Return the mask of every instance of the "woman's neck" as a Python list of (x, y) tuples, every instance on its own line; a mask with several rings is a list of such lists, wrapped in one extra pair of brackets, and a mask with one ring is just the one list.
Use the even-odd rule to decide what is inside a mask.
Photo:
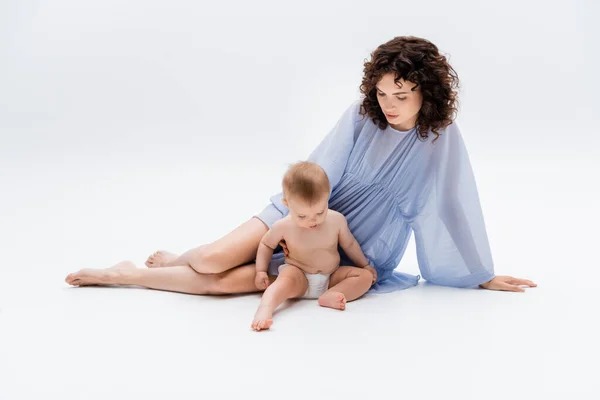
[(398, 131), (408, 131), (412, 129), (416, 126), (416, 121), (412, 121), (410, 122), (398, 124), (390, 124), (390, 126), (394, 129)]

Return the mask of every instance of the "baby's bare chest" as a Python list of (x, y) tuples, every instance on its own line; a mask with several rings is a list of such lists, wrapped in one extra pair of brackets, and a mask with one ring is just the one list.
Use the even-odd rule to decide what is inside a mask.
[(294, 229), (289, 231), (285, 237), (286, 243), (290, 251), (297, 251), (306, 254), (312, 251), (333, 250), (337, 251), (338, 243), (338, 234), (337, 230), (333, 229), (311, 230), (307, 229), (297, 230)]

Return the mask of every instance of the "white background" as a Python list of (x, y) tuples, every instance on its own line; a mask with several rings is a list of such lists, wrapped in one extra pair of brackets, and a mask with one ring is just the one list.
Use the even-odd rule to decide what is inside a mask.
[[(599, 86), (598, 28), (599, 6), (590, 1), (457, 1), (301, 2), (229, 2), (207, 5), (192, 1), (3, 1), (0, 9), (0, 399), (40, 398), (53, 393), (67, 399), (143, 398), (287, 398), (545, 398), (552, 394), (582, 399), (598, 396), (597, 363), (598, 246)], [(288, 164), (305, 158), (358, 95), (364, 60), (378, 45), (398, 35), (417, 35), (433, 41), (450, 59), (461, 80), (459, 124), (468, 147), (482, 202), (497, 273), (534, 279), (540, 286), (523, 294), (454, 289), (425, 285), (392, 294), (366, 296), (342, 313), (319, 308), (314, 302), (300, 302), (276, 315), (273, 331), (257, 334), (248, 329), (260, 295), (226, 298), (191, 296), (133, 288), (69, 288), (63, 281), (66, 274), (84, 267), (102, 268), (126, 258), (140, 264), (157, 248), (181, 252), (219, 237), (264, 208)], [(419, 273), (412, 244), (398, 269)]]

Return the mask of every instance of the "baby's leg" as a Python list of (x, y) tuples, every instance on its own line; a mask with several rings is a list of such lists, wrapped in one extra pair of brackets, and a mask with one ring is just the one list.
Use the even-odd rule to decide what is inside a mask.
[(272, 324), (272, 316), (275, 309), (286, 300), (290, 298), (296, 298), (302, 296), (306, 292), (308, 283), (304, 273), (301, 269), (291, 265), (287, 265), (280, 269), (280, 273), (276, 280), (267, 288), (262, 297), (260, 305), (256, 313), (251, 326), (253, 330), (257, 331), (269, 329)]
[(339, 268), (332, 274), (329, 285), (329, 290), (319, 297), (318, 301), (321, 306), (342, 310), (346, 309), (345, 308), (346, 301), (352, 301), (357, 299), (366, 293), (370, 288), (372, 284), (372, 275), (369, 271), (362, 268), (344, 266)]

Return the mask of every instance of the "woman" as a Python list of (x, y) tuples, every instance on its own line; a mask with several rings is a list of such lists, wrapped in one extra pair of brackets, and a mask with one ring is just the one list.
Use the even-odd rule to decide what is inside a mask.
[[(365, 64), (361, 91), (363, 98), (349, 107), (329, 134), (308, 159), (324, 167), (332, 186), (330, 207), (346, 216), (350, 228), (377, 272), (377, 281), (370, 290), (379, 292), (402, 289), (416, 285), (419, 277), (393, 271), (401, 260), (412, 231), (415, 237), (419, 267), (424, 278), (435, 284), (458, 287), (481, 287), (492, 290), (523, 291), (520, 285), (537, 286), (529, 280), (495, 275), (476, 185), (464, 143), (455, 122), (458, 76), (435, 45), (424, 39), (412, 37), (398, 37), (378, 47)], [(128, 260), (107, 269), (85, 269), (66, 277), (67, 283), (77, 286), (96, 284), (136, 285), (161, 290), (198, 294), (226, 294), (256, 292), (254, 260), (260, 240), (273, 223), (288, 213), (278, 193), (263, 211), (217, 241), (191, 250), (180, 256), (166, 252), (155, 252), (146, 262), (147, 268), (138, 268)], [(273, 275), (284, 257), (280, 250), (273, 258), (270, 271)], [(343, 265), (352, 265), (342, 253)]]

